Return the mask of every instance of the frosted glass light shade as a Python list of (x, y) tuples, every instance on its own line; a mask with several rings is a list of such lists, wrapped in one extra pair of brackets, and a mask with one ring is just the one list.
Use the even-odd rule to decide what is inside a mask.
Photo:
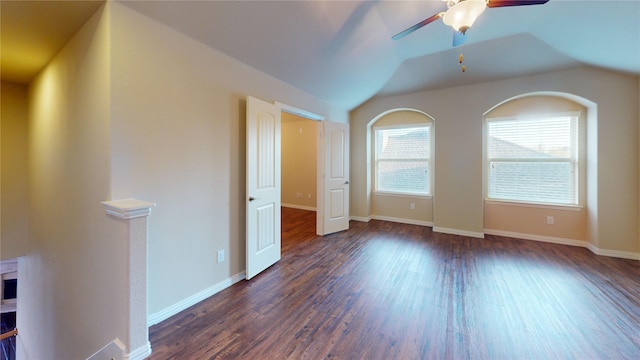
[(443, 18), (443, 22), (458, 31), (465, 33), (467, 29), (469, 29), (477, 18), (486, 8), (486, 0), (465, 0), (459, 2), (447, 10)]

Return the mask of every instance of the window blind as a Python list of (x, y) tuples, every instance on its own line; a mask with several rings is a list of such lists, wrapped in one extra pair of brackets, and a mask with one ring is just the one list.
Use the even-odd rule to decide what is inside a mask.
[(384, 128), (375, 128), (375, 191), (421, 194), (426, 195), (430, 194), (430, 176), (429, 171), (431, 152), (431, 125), (421, 125), (419, 126)]
[(578, 117), (572, 115), (519, 119), (487, 119), (487, 128), (488, 195), (490, 199), (573, 205), (578, 205)]

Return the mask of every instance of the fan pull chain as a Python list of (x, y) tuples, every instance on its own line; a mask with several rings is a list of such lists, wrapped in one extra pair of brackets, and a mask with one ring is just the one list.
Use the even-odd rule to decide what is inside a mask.
[(460, 48), (459, 63), (461, 66), (461, 70), (464, 74), (466, 71), (466, 67), (464, 63), (464, 51), (466, 47), (466, 43), (465, 45), (464, 42)]

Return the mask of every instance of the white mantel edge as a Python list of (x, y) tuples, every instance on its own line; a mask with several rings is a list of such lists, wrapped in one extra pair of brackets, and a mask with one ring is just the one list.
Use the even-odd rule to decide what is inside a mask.
[(100, 202), (104, 205), (106, 213), (113, 216), (124, 219), (131, 219), (141, 217), (149, 216), (152, 207), (156, 206), (156, 203), (131, 198), (129, 199), (106, 201)]

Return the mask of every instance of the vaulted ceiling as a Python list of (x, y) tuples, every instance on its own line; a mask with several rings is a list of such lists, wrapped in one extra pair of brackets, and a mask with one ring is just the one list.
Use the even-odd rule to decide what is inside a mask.
[[(352, 109), (372, 97), (482, 82), (585, 65), (640, 75), (640, 0), (551, 0), (545, 5), (486, 9), (469, 31), (466, 44), (452, 48), (452, 29), (439, 20), (398, 41), (390, 40), (393, 35), (446, 8), (444, 1), (303, 1), (135, 1), (121, 0), (123, 4), (234, 58), (344, 109)], [(28, 44), (40, 44), (28, 51), (34, 53), (45, 47), (60, 47), (59, 41), (47, 40), (65, 23), (69, 28), (59, 38), (69, 37), (82, 23), (103, 1), (2, 1), (2, 78), (27, 83), (30, 75), (12, 78), (16, 60), (8, 60), (15, 52), (16, 43), (26, 48)], [(462, 73), (458, 58), (462, 51), (467, 72)]]

